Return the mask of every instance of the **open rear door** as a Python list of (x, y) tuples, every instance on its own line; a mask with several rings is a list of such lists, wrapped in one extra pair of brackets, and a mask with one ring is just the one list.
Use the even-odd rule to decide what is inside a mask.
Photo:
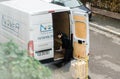
[(75, 58), (79, 58), (84, 57), (87, 55), (88, 55), (89, 51), (89, 27), (88, 14), (84, 13), (75, 12), (71, 12), (73, 13), (73, 29), (72, 27), (73, 31), (72, 29), (73, 35), (73, 44), (74, 50), (73, 54)]

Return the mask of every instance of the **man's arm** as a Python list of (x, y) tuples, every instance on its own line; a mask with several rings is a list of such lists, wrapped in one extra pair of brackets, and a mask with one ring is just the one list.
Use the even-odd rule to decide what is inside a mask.
[(58, 52), (62, 52), (63, 50), (61, 45), (60, 48), (57, 50), (54, 51)]

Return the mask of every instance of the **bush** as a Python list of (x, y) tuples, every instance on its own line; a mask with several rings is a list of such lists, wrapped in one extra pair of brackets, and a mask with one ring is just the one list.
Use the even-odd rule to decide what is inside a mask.
[(109, 11), (116, 12), (120, 13), (120, 0), (92, 0), (92, 6), (98, 8), (104, 9)]
[(28, 57), (26, 51), (21, 49), (20, 48), (20, 47), (11, 41), (3, 44), (0, 44), (0, 79), (50, 79), (51, 75), (51, 71), (46, 67), (45, 68), (42, 64), (38, 63), (40, 62), (31, 57)]

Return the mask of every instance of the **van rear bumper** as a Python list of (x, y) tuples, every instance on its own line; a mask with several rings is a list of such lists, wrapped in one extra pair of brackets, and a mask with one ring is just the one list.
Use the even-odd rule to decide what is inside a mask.
[(50, 59), (40, 60), (40, 63), (44, 64), (47, 63), (54, 62), (54, 58), (48, 58)]
[(62, 61), (63, 61), (63, 59), (55, 60), (54, 58), (51, 58), (47, 59), (38, 61), (43, 64), (54, 63), (58, 63)]

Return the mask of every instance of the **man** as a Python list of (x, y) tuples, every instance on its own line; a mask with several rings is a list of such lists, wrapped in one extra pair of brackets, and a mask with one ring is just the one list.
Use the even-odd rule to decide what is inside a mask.
[(60, 50), (64, 51), (65, 52), (64, 55), (63, 64), (65, 64), (70, 61), (70, 60), (73, 56), (73, 49), (71, 41), (65, 33), (59, 32), (57, 35), (60, 40), (61, 38), (62, 43), (62, 47), (61, 45)]

